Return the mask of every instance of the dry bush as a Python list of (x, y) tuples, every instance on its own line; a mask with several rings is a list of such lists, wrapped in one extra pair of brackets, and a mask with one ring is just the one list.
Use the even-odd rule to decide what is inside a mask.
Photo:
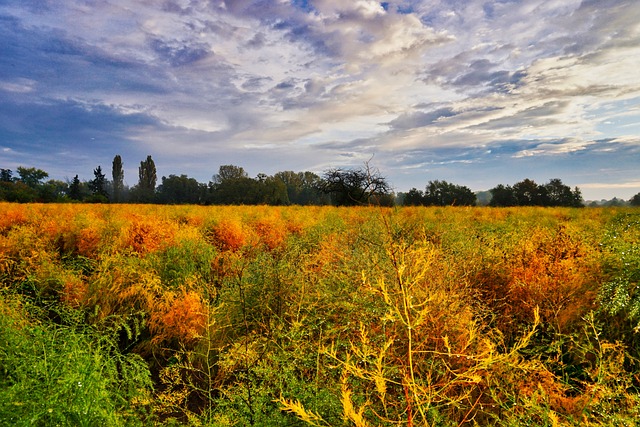
[(149, 321), (150, 330), (152, 334), (152, 343), (157, 344), (177, 343), (184, 346), (193, 344), (201, 337), (208, 320), (202, 298), (198, 293), (183, 288), (175, 292), (165, 291), (162, 296), (162, 301), (154, 306)]
[(514, 254), (509, 263), (509, 281), (507, 285), (507, 294), (509, 309), (504, 315), (513, 318), (517, 323), (530, 319), (533, 308), (539, 307), (542, 320), (549, 323), (559, 332), (566, 332), (571, 323), (580, 320), (585, 313), (594, 309), (595, 268), (588, 258), (589, 249), (576, 239), (572, 237), (563, 226), (553, 231), (537, 229), (533, 230), (527, 240), (521, 243), (520, 251)]
[(71, 276), (65, 280), (60, 293), (60, 298), (61, 302), (69, 307), (78, 308), (85, 306), (89, 296), (89, 285), (79, 277)]
[(207, 237), (209, 241), (221, 251), (238, 251), (249, 242), (249, 237), (247, 232), (240, 221), (236, 219), (225, 219), (227, 220), (222, 220), (210, 227), (207, 231)]
[(269, 251), (273, 251), (277, 249), (282, 248), (287, 237), (287, 231), (286, 224), (279, 218), (267, 217), (253, 221), (251, 225), (255, 231), (260, 243), (264, 245)]
[(130, 249), (134, 252), (140, 254), (144, 254), (160, 250), (172, 242), (177, 232), (178, 228), (177, 224), (173, 222), (157, 218), (149, 217), (142, 217), (136, 218), (134, 217), (125, 233), (123, 246)]
[(0, 210), (2, 213), (0, 216), (0, 234), (5, 234), (13, 227), (22, 225), (28, 223), (28, 218), (25, 205), (21, 205), (5, 203), (0, 203)]

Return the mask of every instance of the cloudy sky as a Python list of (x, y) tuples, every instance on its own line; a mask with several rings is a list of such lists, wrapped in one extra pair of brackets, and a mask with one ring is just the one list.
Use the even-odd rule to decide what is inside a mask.
[(580, 187), (586, 199), (621, 197), (627, 199), (640, 191), (640, 2), (634, 0), (405, 0), (384, 2), (353, 0), (0, 0), (0, 167), (34, 166), (46, 170), (52, 178), (93, 178), (92, 170), (100, 164), (110, 177), (112, 157), (122, 155), (127, 183), (134, 186), (140, 161), (152, 154), (159, 176), (182, 173), (206, 183), (222, 164), (242, 165), (251, 176), (287, 170), (320, 172), (333, 167), (359, 167), (368, 161), (385, 175), (397, 191), (424, 187), (429, 180), (441, 179), (479, 191), (529, 178), (541, 184), (558, 177), (566, 184)]

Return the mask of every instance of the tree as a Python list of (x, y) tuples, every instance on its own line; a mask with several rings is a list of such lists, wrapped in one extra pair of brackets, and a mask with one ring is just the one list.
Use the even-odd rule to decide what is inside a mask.
[(500, 184), (495, 187), (489, 190), (491, 197), (490, 206), (498, 207), (513, 206), (517, 205), (517, 201), (514, 194), (513, 188), (511, 186), (507, 186)]
[(525, 179), (513, 185), (513, 193), (516, 200), (516, 204), (520, 206), (545, 206), (549, 205), (547, 192), (545, 186), (540, 186), (530, 179)]
[(570, 187), (564, 185), (560, 179), (552, 179), (544, 186), (546, 191), (548, 205), (551, 206), (579, 207), (583, 206), (583, 202), (581, 192), (577, 187), (572, 191)]
[(448, 181), (430, 181), (426, 187), (423, 198), (424, 205), (447, 206), (457, 205), (466, 206), (470, 206), (475, 204), (476, 200), (475, 194), (466, 186), (455, 185), (447, 182)]
[(116, 155), (113, 160), (112, 169), (113, 201), (117, 203), (122, 201), (122, 199), (124, 188), (124, 173), (122, 160), (120, 155)]
[(19, 180), (31, 188), (36, 189), (40, 185), (41, 185), (43, 180), (49, 176), (48, 173), (40, 169), (34, 168), (27, 168), (20, 166), (17, 170), (20, 177)]
[(13, 177), (13, 173), (12, 170), (8, 169), (0, 169), (0, 182), (12, 182), (14, 181)]
[(283, 171), (275, 174), (274, 178), (284, 183), (287, 191), (287, 196), (290, 204), (303, 205), (320, 205), (329, 203), (326, 197), (320, 190), (321, 178), (315, 173), (307, 171), (303, 172)]
[(139, 173), (139, 181), (134, 193), (134, 199), (140, 202), (151, 202), (154, 200), (157, 177), (156, 166), (150, 154), (145, 160), (140, 162)]
[(81, 198), (81, 184), (78, 175), (75, 175), (72, 182), (69, 186), (68, 195), (71, 199), (76, 200), (80, 200)]
[(422, 191), (415, 188), (411, 188), (404, 196), (403, 203), (404, 206), (420, 206), (424, 205), (424, 194)]
[(258, 199), (257, 194), (257, 181), (249, 177), (242, 167), (231, 165), (223, 165), (219, 167), (219, 172), (213, 176), (213, 182), (210, 183), (211, 195), (211, 202), (217, 204), (235, 205), (250, 204), (256, 204)]
[(258, 199), (256, 203), (270, 205), (289, 205), (290, 203), (286, 185), (278, 178), (267, 176), (259, 173), (257, 181), (257, 191)]
[(196, 179), (187, 177), (188, 176), (183, 174), (179, 176), (171, 175), (168, 177), (162, 177), (162, 183), (158, 188), (157, 195), (159, 203), (174, 204), (196, 204), (204, 202), (206, 191), (206, 185), (198, 183)]
[(94, 171), (94, 179), (88, 182), (88, 186), (92, 193), (92, 197), (91, 201), (98, 202), (108, 202), (107, 182), (105, 174), (102, 171), (101, 166), (98, 166)]
[(335, 205), (342, 206), (348, 206), (372, 204), (388, 204), (390, 199), (390, 187), (386, 180), (377, 169), (372, 169), (367, 162), (364, 167), (357, 169), (346, 169), (336, 168), (325, 171), (323, 175), (323, 180), (320, 187), (323, 192), (330, 195)]
[(219, 168), (218, 174), (214, 175), (213, 178), (214, 183), (220, 184), (226, 181), (245, 178), (249, 178), (248, 175), (242, 167), (233, 165), (221, 165)]

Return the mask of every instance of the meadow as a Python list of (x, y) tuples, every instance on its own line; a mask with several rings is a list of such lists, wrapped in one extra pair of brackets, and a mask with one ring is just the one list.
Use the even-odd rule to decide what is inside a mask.
[(640, 211), (632, 208), (503, 208), (457, 207), (435, 208), (105, 205), (0, 203), (0, 426), (180, 426), (634, 426), (640, 418)]

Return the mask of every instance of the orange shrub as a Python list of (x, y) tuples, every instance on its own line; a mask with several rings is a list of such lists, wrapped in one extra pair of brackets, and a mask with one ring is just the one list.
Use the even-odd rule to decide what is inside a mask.
[(505, 313), (520, 322), (529, 319), (535, 307), (539, 307), (542, 320), (550, 323), (559, 331), (563, 331), (568, 324), (579, 319), (588, 311), (594, 308), (593, 286), (595, 281), (594, 274), (586, 257), (587, 253), (582, 244), (568, 234), (563, 226), (554, 231), (539, 229), (533, 231), (522, 244), (520, 252), (515, 255), (510, 264), (507, 298), (510, 313)]
[(247, 236), (241, 223), (237, 220), (230, 220), (223, 220), (211, 227), (208, 234), (214, 245), (220, 250), (225, 250), (236, 251), (243, 247), (247, 242)]
[(276, 219), (268, 218), (264, 218), (254, 222), (253, 227), (261, 243), (265, 245), (267, 249), (274, 250), (280, 247), (284, 244), (287, 234), (286, 226), (283, 222)]
[(89, 287), (87, 283), (76, 277), (69, 277), (64, 283), (60, 295), (60, 300), (69, 307), (76, 308), (80, 307), (86, 303), (88, 296)]
[(150, 321), (150, 330), (153, 335), (152, 342), (158, 344), (165, 342), (177, 341), (182, 344), (190, 344), (196, 341), (202, 334), (206, 328), (208, 319), (201, 296), (196, 292), (183, 289), (179, 292), (166, 292), (163, 296), (163, 303), (161, 303), (156, 311), (151, 314)]
[(0, 203), (0, 210), (2, 211), (2, 215), (0, 215), (0, 234), (7, 232), (10, 229), (15, 226), (18, 226), (27, 223), (27, 216), (23, 205), (17, 205), (5, 203)]
[(127, 230), (125, 246), (128, 247), (138, 254), (142, 254), (154, 252), (164, 247), (171, 242), (177, 231), (177, 224), (157, 219), (144, 218), (135, 218)]

